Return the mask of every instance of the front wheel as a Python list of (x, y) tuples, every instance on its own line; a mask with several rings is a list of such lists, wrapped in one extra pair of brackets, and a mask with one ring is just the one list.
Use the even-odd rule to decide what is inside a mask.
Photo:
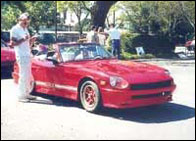
[(92, 81), (85, 81), (82, 85), (80, 89), (80, 97), (81, 103), (84, 109), (89, 112), (96, 112), (101, 106), (101, 97), (100, 92), (97, 85)]

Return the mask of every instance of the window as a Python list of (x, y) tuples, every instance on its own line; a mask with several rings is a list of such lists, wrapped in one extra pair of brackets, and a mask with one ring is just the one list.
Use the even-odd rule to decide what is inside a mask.
[(91, 45), (79, 45), (64, 47), (65, 46), (60, 47), (60, 53), (62, 57), (64, 63), (65, 62), (70, 61), (87, 60), (96, 59), (98, 57), (100, 59), (108, 59), (112, 57), (113, 56), (109, 54), (111, 53), (108, 53), (105, 49), (98, 45), (93, 45), (93, 44)]

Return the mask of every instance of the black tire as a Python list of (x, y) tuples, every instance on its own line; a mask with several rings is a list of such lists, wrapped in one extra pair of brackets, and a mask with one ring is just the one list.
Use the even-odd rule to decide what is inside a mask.
[(80, 97), (80, 100), (83, 107), (86, 111), (91, 112), (96, 112), (100, 109), (101, 105), (101, 96), (98, 86), (92, 81), (86, 81), (81, 85), (79, 93)]

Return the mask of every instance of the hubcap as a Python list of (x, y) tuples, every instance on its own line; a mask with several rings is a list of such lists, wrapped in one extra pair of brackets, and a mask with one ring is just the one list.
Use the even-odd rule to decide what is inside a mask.
[(87, 85), (84, 89), (83, 93), (83, 97), (85, 102), (88, 106), (94, 106), (96, 102), (96, 96), (95, 91), (93, 87), (89, 85)]

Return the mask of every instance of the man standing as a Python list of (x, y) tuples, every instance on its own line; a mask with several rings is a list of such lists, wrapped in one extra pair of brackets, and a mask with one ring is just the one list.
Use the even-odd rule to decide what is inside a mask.
[(104, 31), (102, 27), (100, 26), (98, 29), (98, 33), (99, 43), (100, 45), (105, 46), (106, 36), (102, 34)]
[(92, 30), (88, 33), (86, 39), (87, 37), (87, 42), (90, 43), (99, 43), (99, 39), (96, 31), (96, 27), (94, 26), (92, 26), (91, 29)]
[(120, 59), (120, 38), (121, 34), (120, 33), (114, 26), (114, 24), (112, 24), (111, 23), (110, 28), (109, 32), (108, 32), (112, 42), (112, 53), (115, 57), (117, 54), (118, 59)]
[(32, 74), (31, 73), (31, 47), (32, 43), (36, 40), (36, 37), (30, 37), (30, 35), (27, 28), (29, 24), (30, 21), (28, 13), (24, 13), (19, 17), (18, 22), (18, 24), (13, 27), (10, 32), (11, 40), (11, 45), (14, 46), (15, 54), (16, 54), (16, 58), (19, 68), (19, 91), (20, 93), (19, 98), (23, 100), (32, 100), (37, 98), (35, 97), (30, 95), (30, 83)]

